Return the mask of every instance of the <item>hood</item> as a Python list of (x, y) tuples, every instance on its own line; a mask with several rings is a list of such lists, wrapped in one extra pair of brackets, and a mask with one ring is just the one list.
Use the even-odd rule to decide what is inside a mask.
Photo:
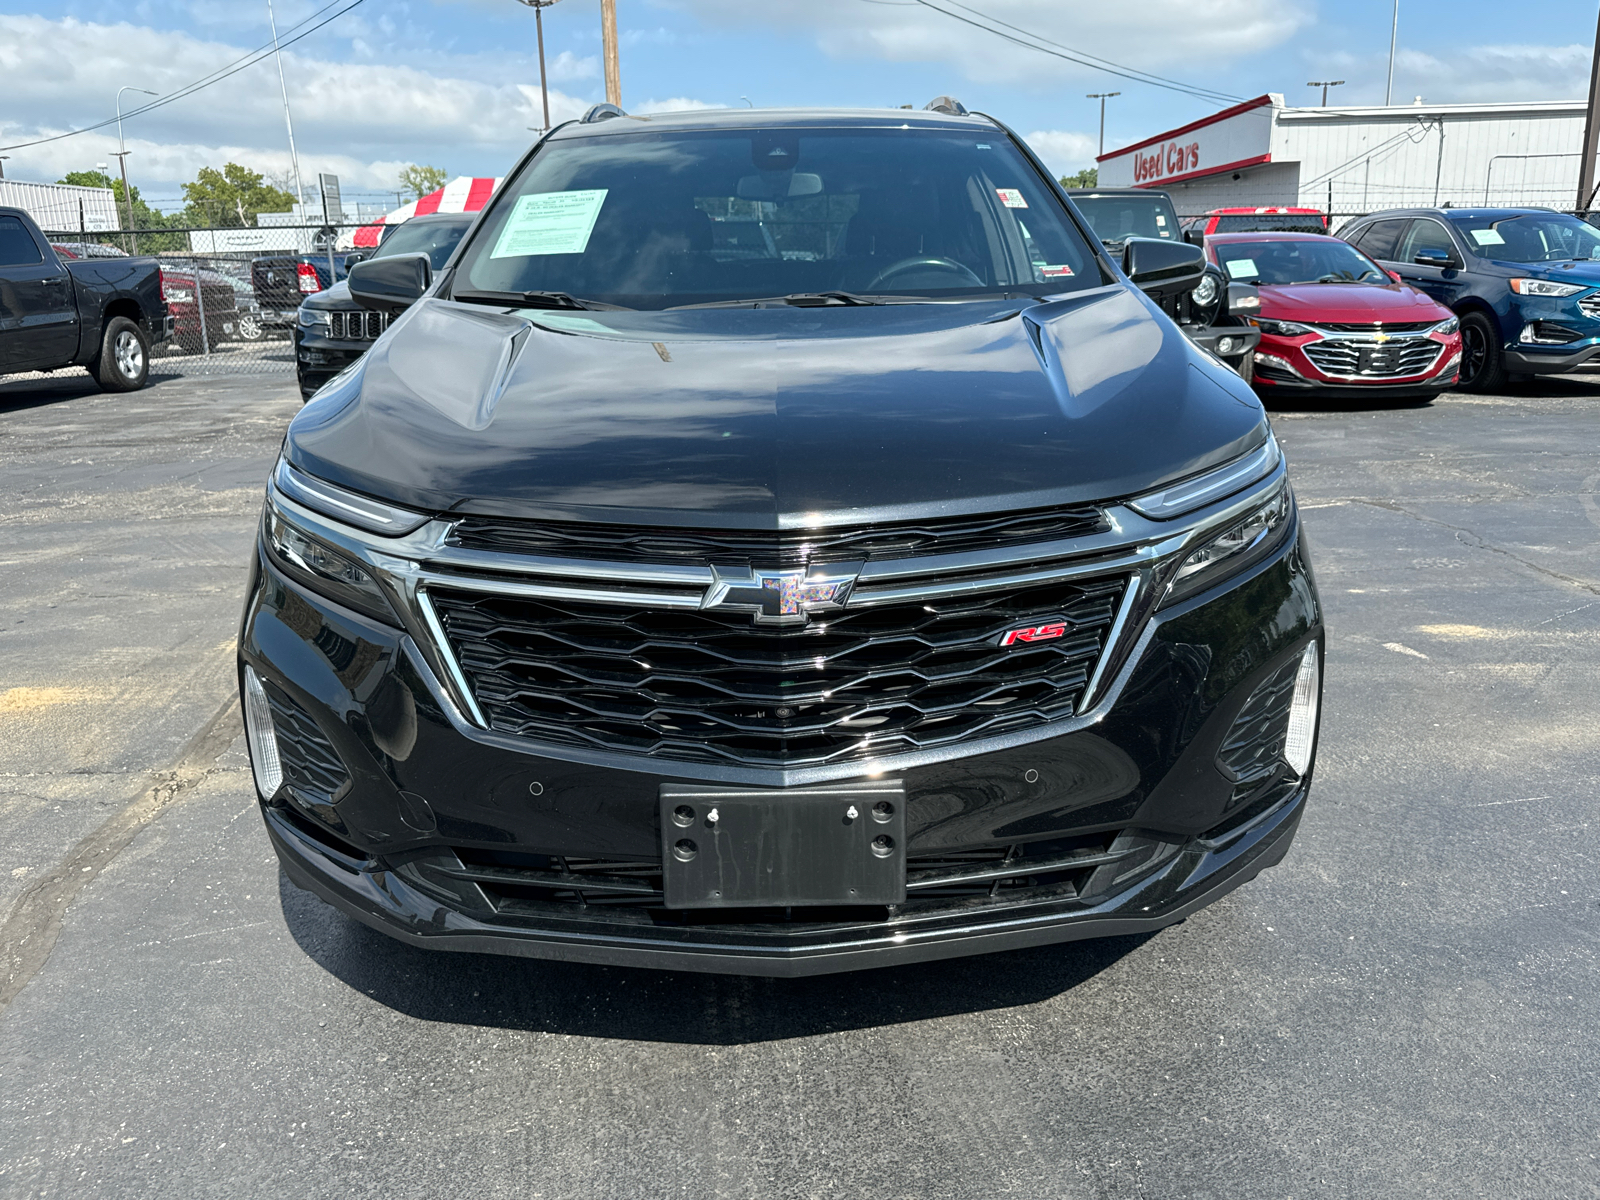
[(1308, 284), (1260, 285), (1261, 317), (1269, 319), (1332, 323), (1401, 323), (1445, 320), (1453, 314), (1420, 290), (1401, 284)]
[(291, 463), (314, 476), (411, 508), (536, 518), (766, 528), (834, 521), (952, 515), (1108, 499), (1141, 491), (1244, 453), (1268, 436), (1265, 415), (1244, 381), (1196, 351), (1145, 296), (1118, 284), (1055, 301), (602, 313), (501, 310), (428, 298), (410, 307), (353, 370), (333, 381), (292, 423), (285, 446)]
[(357, 309), (361, 307), (350, 296), (348, 281), (341, 280), (332, 286), (323, 290), (306, 296), (302, 302), (302, 306), (314, 309)]
[(1577, 259), (1558, 263), (1539, 262), (1535, 263), (1519, 263), (1501, 260), (1492, 260), (1495, 265), (1522, 276), (1587, 286), (1600, 286), (1600, 260)]

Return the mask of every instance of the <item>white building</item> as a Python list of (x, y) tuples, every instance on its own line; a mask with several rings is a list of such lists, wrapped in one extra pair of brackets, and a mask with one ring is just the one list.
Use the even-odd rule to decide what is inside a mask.
[(121, 227), (119, 209), (112, 191), (107, 189), (6, 179), (0, 179), (0, 206), (24, 209), (44, 231), (54, 234), (119, 231)]
[(1276, 205), (1313, 207), (1343, 217), (1404, 206), (1536, 205), (1574, 209), (1585, 113), (1582, 101), (1457, 105), (1423, 104), (1370, 107), (1287, 107), (1281, 94), (1268, 94), (1099, 157), (1099, 183), (1103, 187), (1149, 187), (1169, 190), (1181, 215), (1198, 214), (1217, 207)]

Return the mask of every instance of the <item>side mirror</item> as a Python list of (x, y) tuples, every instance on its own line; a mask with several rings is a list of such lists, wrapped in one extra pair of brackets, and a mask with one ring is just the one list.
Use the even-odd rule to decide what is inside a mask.
[(1236, 282), (1229, 282), (1227, 292), (1227, 312), (1232, 316), (1247, 318), (1260, 315), (1261, 304), (1258, 286)]
[(1130, 281), (1153, 297), (1177, 295), (1193, 290), (1204, 274), (1205, 262), (1203, 250), (1190, 244), (1143, 238), (1128, 238), (1123, 251), (1123, 268)]
[(1190, 245), (1203, 248), (1205, 235), (1202, 226), (1195, 225), (1183, 231), (1183, 240)]
[(366, 260), (367, 256), (365, 252), (352, 252), (345, 256), (344, 264), (347, 271), (356, 264)]
[(364, 308), (391, 312), (403, 310), (420, 298), (431, 284), (431, 263), (426, 253), (411, 253), (378, 258), (355, 264), (348, 273), (348, 282), (352, 299)]
[(1402, 278), (1396, 271), (1389, 270), (1384, 273), (1395, 283), (1400, 285), (1404, 282)]

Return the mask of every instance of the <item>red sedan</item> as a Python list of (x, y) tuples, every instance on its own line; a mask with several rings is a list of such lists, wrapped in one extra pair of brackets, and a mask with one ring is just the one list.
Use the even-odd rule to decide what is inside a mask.
[(1422, 292), (1405, 285), (1351, 245), (1333, 237), (1312, 234), (1242, 233), (1214, 235), (1206, 239), (1206, 254), (1233, 280), (1259, 286), (1261, 342), (1254, 356), (1254, 383), (1263, 392), (1315, 391), (1369, 394), (1373, 391), (1426, 397), (1456, 385), (1462, 349), (1458, 321), (1452, 312)]

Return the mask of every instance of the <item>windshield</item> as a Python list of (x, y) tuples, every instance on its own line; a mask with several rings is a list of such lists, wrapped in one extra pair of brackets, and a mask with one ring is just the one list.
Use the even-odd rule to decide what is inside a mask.
[(376, 258), (400, 254), (423, 252), (428, 254), (432, 270), (437, 272), (443, 268), (471, 222), (471, 217), (460, 221), (435, 221), (407, 222), (388, 234), (370, 257)]
[(1055, 293), (1102, 285), (1099, 265), (1054, 192), (1001, 132), (807, 129), (803, 130), (648, 132), (557, 139), (546, 145), (502, 190), (462, 260), (453, 285), (455, 293), (554, 292), (634, 309), (836, 292), (895, 298)]
[(1075, 195), (1073, 200), (1100, 239), (1106, 242), (1120, 242), (1132, 237), (1176, 239), (1178, 235), (1178, 220), (1170, 202), (1163, 196)]
[(1520, 263), (1600, 258), (1600, 233), (1586, 223), (1570, 216), (1552, 214), (1524, 214), (1510, 217), (1474, 216), (1452, 218), (1457, 228), (1464, 233), (1469, 244), (1481, 258)]
[(1283, 285), (1305, 283), (1346, 283), (1355, 282), (1388, 284), (1393, 281), (1370, 259), (1354, 247), (1337, 239), (1253, 241), (1236, 243), (1212, 244), (1221, 265), (1231, 280), (1254, 284)]
[(1217, 217), (1214, 233), (1270, 231), (1323, 234), (1327, 232), (1321, 213), (1304, 213), (1300, 214), (1275, 214), (1221, 215)]

